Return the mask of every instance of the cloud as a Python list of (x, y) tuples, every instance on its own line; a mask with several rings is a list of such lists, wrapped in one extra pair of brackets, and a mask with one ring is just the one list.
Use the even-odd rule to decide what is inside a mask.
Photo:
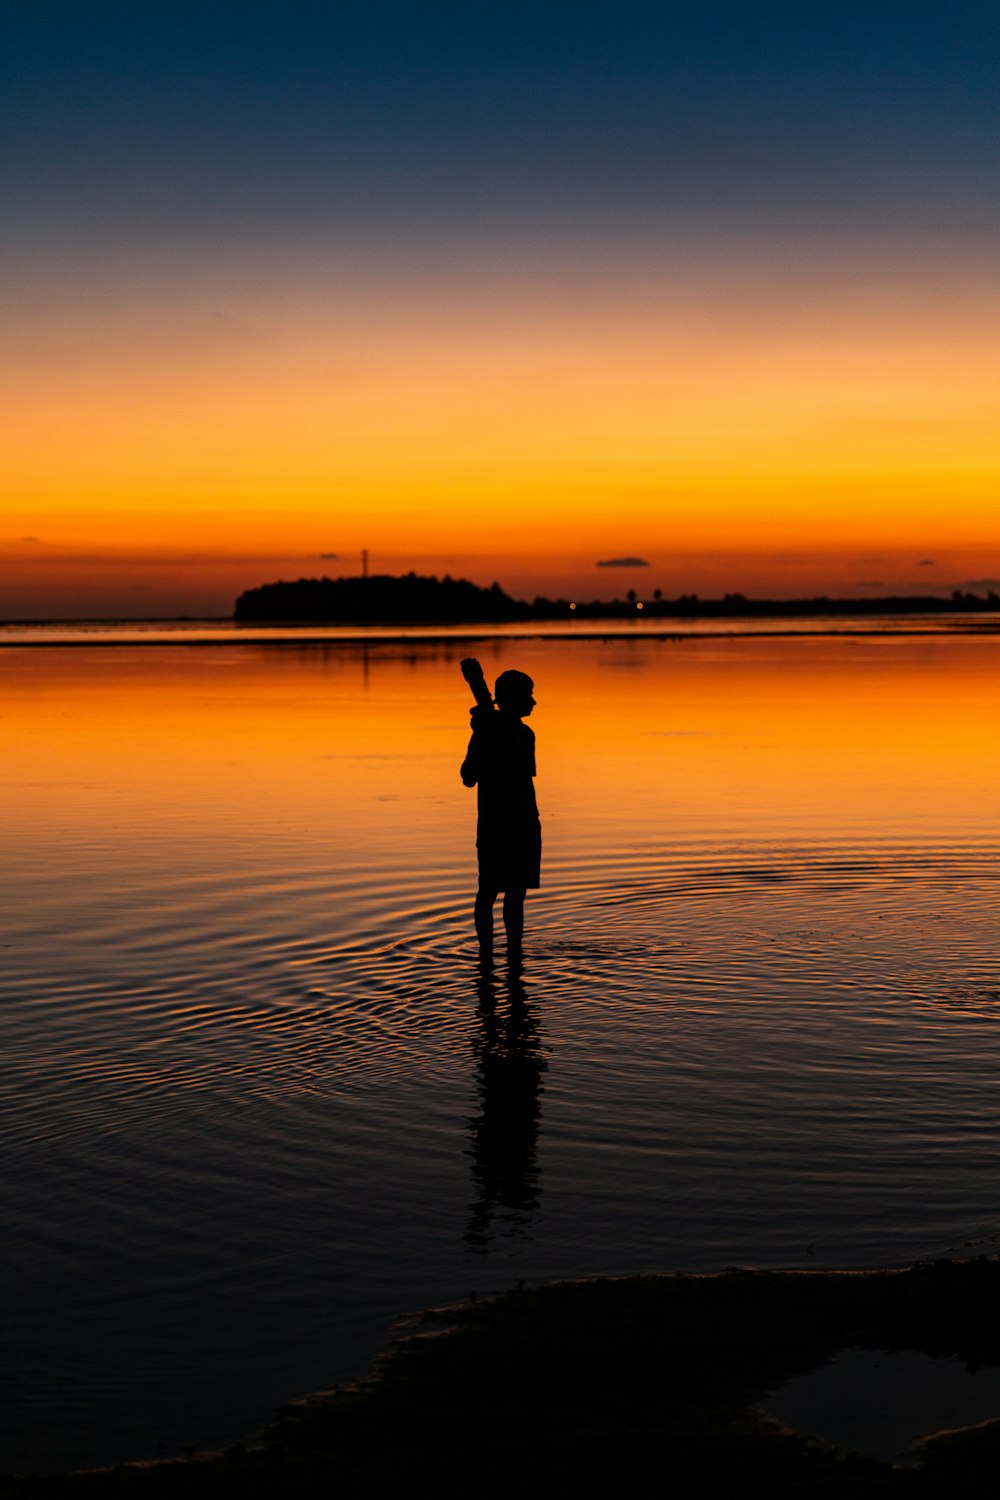
[(884, 586), (881, 580), (859, 580), (857, 586), (863, 588), (868, 588), (872, 589), (881, 588)]
[(957, 587), (972, 589), (977, 588), (993, 588), (1000, 587), (1000, 578), (981, 578), (979, 579), (967, 580), (962, 584)]
[(595, 565), (600, 568), (628, 568), (647, 567), (651, 565), (645, 559), (637, 557), (624, 557), (597, 561)]
[(319, 554), (320, 560), (334, 560), (339, 558), (339, 554), (335, 552), (324, 552)]
[(927, 568), (936, 566), (935, 560), (931, 559), (923, 559), (918, 562), (918, 567)]

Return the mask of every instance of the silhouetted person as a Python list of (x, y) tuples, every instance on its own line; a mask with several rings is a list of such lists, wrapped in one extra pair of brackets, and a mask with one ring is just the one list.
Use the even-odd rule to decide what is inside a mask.
[(504, 892), (503, 913), (509, 958), (518, 959), (522, 947), (525, 893), (540, 884), (541, 834), (533, 781), (535, 774), (535, 738), (531, 729), (521, 721), (530, 715), (535, 704), (532, 679), (521, 671), (507, 670), (498, 677), (495, 687), (496, 708), (490, 704), (488, 692), (477, 693), (477, 704), (471, 715), (473, 732), (460, 774), (466, 787), (478, 786), (477, 848), (479, 869), (479, 887), (475, 905), (475, 925), (483, 957), (490, 957), (493, 944), (493, 908), (498, 894)]

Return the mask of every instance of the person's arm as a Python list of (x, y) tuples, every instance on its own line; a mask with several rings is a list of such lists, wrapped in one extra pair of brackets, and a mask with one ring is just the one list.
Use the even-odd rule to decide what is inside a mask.
[(480, 767), (479, 747), (477, 743), (477, 736), (475, 731), (470, 740), (466, 755), (461, 767), (460, 773), (463, 784), (467, 787), (472, 787), (476, 785), (479, 779)]
[(496, 732), (499, 716), (491, 702), (486, 705), (478, 705), (471, 710), (470, 717), (473, 732), (469, 744), (466, 756), (460, 772), (463, 783), (469, 787), (475, 786), (481, 778), (484, 765), (484, 757), (489, 758), (491, 738)]

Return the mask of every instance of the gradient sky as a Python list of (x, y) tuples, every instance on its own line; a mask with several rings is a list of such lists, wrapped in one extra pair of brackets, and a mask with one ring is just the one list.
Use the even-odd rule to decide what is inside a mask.
[[(994, 4), (741, 4), (496, 7), (413, 5), (30, 4), (13, 0), (0, 22), (3, 111), (3, 508), (0, 514), (0, 618), (228, 613), (239, 590), (275, 578), (356, 572), (365, 546), (376, 570), (452, 571), (520, 593), (608, 596), (624, 591), (864, 594), (1000, 586), (1000, 279), (997, 275), (1000, 13)], [(596, 568), (621, 556), (647, 559), (648, 568)]]

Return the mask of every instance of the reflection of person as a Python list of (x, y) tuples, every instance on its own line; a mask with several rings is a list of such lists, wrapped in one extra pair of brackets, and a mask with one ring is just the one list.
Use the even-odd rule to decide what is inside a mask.
[(482, 953), (488, 957), (493, 947), (493, 908), (498, 894), (504, 892), (503, 915), (509, 957), (519, 957), (522, 945), (525, 892), (540, 884), (541, 833), (533, 782), (535, 771), (535, 736), (522, 720), (531, 714), (534, 704), (532, 679), (520, 671), (507, 670), (498, 677), (495, 688), (496, 709), (490, 706), (487, 693), (472, 711), (472, 737), (460, 772), (465, 786), (478, 786), (477, 846), (479, 869), (479, 888), (475, 905), (475, 925)]
[(523, 984), (512, 970), (506, 984), (507, 1008), (500, 1010), (493, 972), (484, 968), (477, 979), (479, 1031), (471, 1038), (475, 1057), (478, 1113), (469, 1120), (473, 1195), (465, 1238), (469, 1252), (487, 1254), (499, 1235), (517, 1237), (529, 1235), (540, 1196), (540, 1171), (537, 1160), (542, 1075), (546, 1067), (533, 1014)]

